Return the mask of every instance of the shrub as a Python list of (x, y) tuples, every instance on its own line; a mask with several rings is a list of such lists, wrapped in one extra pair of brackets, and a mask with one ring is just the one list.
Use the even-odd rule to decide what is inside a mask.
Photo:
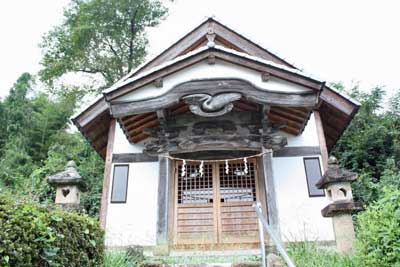
[(381, 198), (366, 209), (362, 214), (358, 215), (357, 256), (365, 267), (374, 266), (387, 267), (400, 266), (400, 190), (392, 187), (386, 187), (383, 191)]
[(0, 266), (5, 267), (42, 267), (47, 266), (52, 267), (67, 266), (74, 267), (83, 266), (87, 267), (102, 266), (104, 248), (103, 233), (97, 221), (87, 216), (80, 215), (75, 213), (66, 212), (58, 208), (53, 208), (45, 207), (35, 203), (23, 202), (19, 202), (0, 194)]

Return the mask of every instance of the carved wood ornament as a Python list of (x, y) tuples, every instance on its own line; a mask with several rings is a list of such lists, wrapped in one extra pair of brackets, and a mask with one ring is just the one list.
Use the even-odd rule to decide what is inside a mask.
[(223, 93), (212, 96), (208, 94), (195, 94), (189, 95), (182, 97), (182, 100), (189, 105), (190, 110), (193, 114), (204, 117), (214, 117), (221, 116), (231, 111), (233, 107), (232, 102), (241, 99), (242, 95), (238, 93)]
[(203, 117), (191, 114), (187, 114), (178, 116), (164, 120), (158, 128), (146, 129), (146, 133), (152, 137), (145, 143), (144, 152), (149, 155), (156, 155), (167, 152), (174, 153), (214, 150), (248, 150), (259, 151), (263, 147), (269, 149), (277, 150), (283, 147), (287, 144), (286, 138), (276, 134), (284, 125), (269, 122), (262, 126), (260, 114), (248, 112), (231, 112), (214, 118), (213, 116)]

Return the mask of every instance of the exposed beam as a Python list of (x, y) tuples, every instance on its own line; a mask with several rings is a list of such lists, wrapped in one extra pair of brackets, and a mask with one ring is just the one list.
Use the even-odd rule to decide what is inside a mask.
[(283, 110), (277, 109), (273, 109), (269, 112), (272, 114), (276, 114), (277, 115), (286, 117), (286, 118), (302, 124), (307, 119), (304, 117), (299, 117), (292, 113), (289, 113)]
[(155, 113), (151, 114), (149, 114), (145, 117), (130, 124), (125, 124), (126, 126), (127, 131), (133, 130), (138, 127), (139, 127), (144, 124), (157, 119), (157, 114)]
[(156, 248), (157, 254), (168, 254), (169, 243), (168, 240), (169, 216), (173, 216), (169, 213), (169, 198), (170, 194), (169, 189), (171, 188), (170, 183), (172, 183), (173, 176), (172, 175), (172, 167), (173, 169), (172, 161), (166, 157), (169, 154), (159, 155), (159, 174), (158, 181), (157, 214), (156, 237), (157, 246)]
[(324, 101), (330, 105), (341, 111), (347, 115), (352, 115), (355, 109), (356, 111), (357, 107), (357, 106), (344, 98), (333, 91), (326, 87), (325, 87), (321, 93), (320, 95), (320, 99)]
[(149, 156), (143, 153), (120, 153), (118, 154), (113, 154), (112, 161), (114, 163), (128, 163), (147, 162), (156, 162), (158, 161), (158, 157), (154, 156), (156, 157)]
[(293, 114), (299, 117), (306, 118), (308, 115), (309, 111), (305, 112), (298, 110), (292, 107), (288, 107), (276, 106), (271, 108), (273, 109), (271, 110), (281, 110), (285, 112)]
[(152, 128), (160, 125), (160, 121), (158, 119), (154, 119), (156, 120), (153, 120), (143, 124), (140, 126), (129, 131), (128, 132), (129, 135), (131, 136), (138, 133), (142, 132), (144, 129), (148, 128)]
[(178, 103), (182, 96), (203, 92), (217, 94), (229, 92), (242, 94), (244, 98), (255, 103), (282, 106), (293, 106), (314, 107), (316, 100), (316, 93), (306, 93), (298, 94), (278, 92), (268, 91), (256, 88), (246, 81), (238, 79), (209, 79), (207, 80), (197, 80), (184, 83), (179, 85), (172, 89), (167, 93), (158, 97), (130, 102), (119, 102), (115, 101), (110, 103), (112, 113), (114, 117), (120, 117), (154, 111), (166, 108)]
[(314, 115), (317, 131), (319, 143), (320, 144), (322, 163), (323, 163), (324, 171), (326, 171), (328, 167), (328, 154), (327, 143), (325, 137), (324, 129), (322, 120), (321, 115), (319, 112), (320, 111), (314, 111)]
[(274, 157), (302, 157), (307, 156), (320, 155), (321, 151), (319, 146), (301, 146), (297, 147), (285, 147), (280, 150), (276, 151), (274, 151), (273, 156)]
[(290, 120), (290, 119), (277, 114), (275, 114), (271, 112), (271, 113), (268, 114), (268, 118), (269, 118), (276, 121), (283, 122), (287, 123), (287, 125), (293, 128), (298, 130), (302, 129), (302, 123), (300, 123)]
[(103, 229), (105, 229), (106, 223), (107, 214), (109, 198), (109, 193), (111, 181), (112, 165), (112, 155), (114, 144), (115, 135), (116, 121), (115, 119), (112, 119), (110, 123), (110, 129), (109, 127), (108, 137), (106, 157), (105, 163), (103, 183), (101, 200), (100, 215), (100, 224)]

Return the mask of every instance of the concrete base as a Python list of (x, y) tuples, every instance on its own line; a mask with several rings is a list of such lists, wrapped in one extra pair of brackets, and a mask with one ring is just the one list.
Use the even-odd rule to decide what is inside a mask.
[(331, 219), (333, 219), (333, 223), (336, 241), (336, 246), (338, 251), (347, 253), (352, 252), (354, 247), (355, 235), (352, 217), (350, 214), (342, 214), (340, 215), (336, 215), (336, 216)]
[(168, 256), (170, 252), (168, 243), (160, 243), (155, 246), (154, 245), (153, 254), (155, 256)]

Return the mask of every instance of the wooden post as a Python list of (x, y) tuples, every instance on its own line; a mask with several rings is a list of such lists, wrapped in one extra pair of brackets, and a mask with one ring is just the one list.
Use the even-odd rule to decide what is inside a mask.
[(106, 225), (106, 221), (108, 204), (109, 192), (111, 176), (112, 158), (112, 155), (114, 143), (115, 134), (116, 120), (112, 119), (110, 123), (110, 126), (108, 134), (108, 139), (106, 155), (104, 173), (102, 193), (101, 201), (100, 216), (100, 224), (103, 229), (105, 229)]
[(171, 173), (172, 169), (172, 164), (170, 159), (166, 157), (169, 153), (166, 153), (159, 156), (159, 168), (158, 191), (158, 199), (157, 222), (157, 226), (156, 237), (157, 245), (155, 249), (154, 253), (158, 255), (168, 255), (169, 251), (168, 232), (169, 212), (169, 192), (170, 184), (172, 181)]
[[(275, 232), (277, 236), (281, 237), (280, 236), (279, 221), (279, 217), (276, 200), (276, 196), (274, 178), (272, 166), (272, 151), (269, 153), (265, 153), (262, 157), (265, 186), (267, 203), (268, 215), (268, 220), (269, 224)], [(264, 147), (262, 152), (268, 152)]]
[(324, 169), (324, 173), (327, 169), (328, 165), (328, 152), (323, 126), (321, 116), (319, 112), (320, 111), (314, 110), (314, 114), (316, 125), (319, 142), (320, 146), (321, 154), (322, 161)]

